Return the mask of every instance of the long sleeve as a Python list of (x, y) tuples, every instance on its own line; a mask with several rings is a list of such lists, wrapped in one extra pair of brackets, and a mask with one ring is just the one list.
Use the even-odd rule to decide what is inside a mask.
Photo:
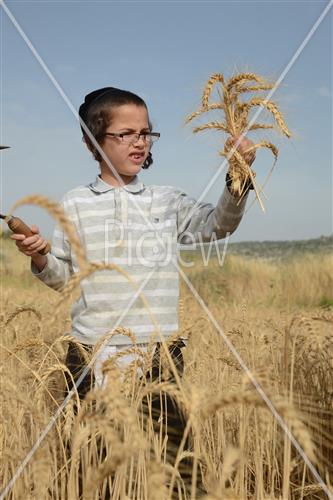
[[(237, 199), (231, 194), (226, 186), (216, 206), (209, 203), (200, 203), (196, 206), (196, 200), (190, 197), (186, 193), (180, 192), (178, 199), (177, 217), (178, 233), (178, 242), (182, 244), (191, 244), (195, 242), (209, 242), (215, 233), (217, 239), (222, 239), (226, 237), (228, 233), (231, 234), (236, 230), (242, 218), (244, 211), (248, 194), (245, 195), (241, 202), (237, 206)], [(194, 208), (193, 215), (189, 215)]]
[(57, 224), (53, 234), (51, 249), (51, 253), (47, 254), (47, 263), (43, 270), (40, 272), (34, 263), (31, 261), (31, 271), (35, 277), (36, 277), (45, 284), (57, 291), (66, 285), (67, 281), (73, 273), (73, 268), (71, 252), (71, 247), (66, 235), (58, 224)]

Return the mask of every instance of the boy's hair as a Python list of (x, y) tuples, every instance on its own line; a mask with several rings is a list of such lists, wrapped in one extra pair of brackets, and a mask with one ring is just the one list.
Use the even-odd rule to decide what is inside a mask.
[[(148, 110), (145, 101), (137, 95), (129, 91), (119, 89), (111, 87), (107, 87), (93, 91), (86, 95), (84, 102), (79, 109), (79, 115), (99, 144), (103, 143), (105, 131), (112, 121), (112, 109), (127, 104), (134, 104), (138, 106), (144, 106)], [(98, 151), (92, 143), (81, 125), (81, 129), (83, 134), (83, 139), (93, 154), (96, 161), (101, 162), (102, 158)], [(147, 168), (154, 162), (150, 151), (142, 168)], [(149, 127), (151, 131), (153, 126), (149, 120)]]

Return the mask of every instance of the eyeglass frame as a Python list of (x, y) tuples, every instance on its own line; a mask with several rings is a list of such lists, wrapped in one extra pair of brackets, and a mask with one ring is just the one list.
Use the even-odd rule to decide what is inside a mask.
[[(128, 144), (132, 144), (138, 142), (140, 139), (140, 137), (149, 135), (151, 137), (155, 137), (156, 139), (148, 142), (145, 138), (144, 141), (147, 144), (152, 144), (157, 141), (160, 137), (160, 133), (156, 132), (147, 132), (137, 133), (133, 132), (117, 133), (108, 132), (103, 135), (106, 136), (115, 137), (121, 139), (121, 142)], [(134, 135), (136, 136), (136, 140), (130, 142), (124, 141), (123, 136)]]

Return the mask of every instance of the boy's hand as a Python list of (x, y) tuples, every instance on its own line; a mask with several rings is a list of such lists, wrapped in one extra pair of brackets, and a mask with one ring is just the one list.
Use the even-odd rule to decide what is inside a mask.
[[(249, 139), (248, 139), (244, 136), (239, 143), (237, 147), (237, 151), (241, 154), (248, 165), (251, 165), (254, 161), (256, 157), (256, 155), (255, 150), (249, 152), (244, 154), (244, 151), (253, 146), (255, 144)], [(233, 148), (235, 144), (240, 136), (241, 135), (236, 135), (238, 136), (229, 136), (226, 142), (226, 148), (228, 151), (232, 148)]]
[(32, 225), (31, 230), (35, 235), (27, 237), (22, 234), (13, 234), (9, 237), (16, 241), (16, 246), (18, 247), (19, 251), (23, 253), (28, 256), (32, 256), (37, 254), (47, 246), (48, 241), (42, 237), (39, 233), (39, 229), (36, 225)]

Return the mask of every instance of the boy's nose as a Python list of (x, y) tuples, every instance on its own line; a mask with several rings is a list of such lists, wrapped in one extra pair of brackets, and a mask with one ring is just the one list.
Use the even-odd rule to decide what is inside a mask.
[(143, 135), (139, 135), (135, 141), (134, 140), (133, 144), (136, 144), (140, 142), (140, 140), (142, 144), (145, 145), (146, 145), (147, 141), (146, 143), (146, 140), (145, 140)]

